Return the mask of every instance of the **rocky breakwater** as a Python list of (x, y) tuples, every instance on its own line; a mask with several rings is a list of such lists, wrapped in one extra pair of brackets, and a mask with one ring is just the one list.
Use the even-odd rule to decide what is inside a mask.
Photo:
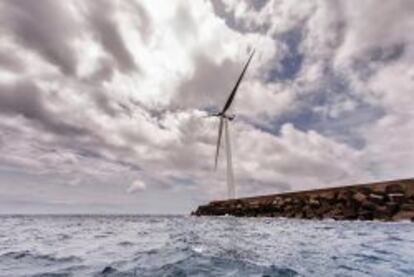
[(261, 196), (220, 201), (215, 201), (199, 207), (193, 214), (199, 216), (211, 216), (230, 215), (248, 217), (256, 217), (260, 216), (269, 217), (283, 217), (305, 219), (322, 219), (331, 218), (337, 220), (381, 220), (386, 221), (409, 220), (414, 221), (414, 179), (407, 179), (376, 183), (339, 187), (270, 195)]

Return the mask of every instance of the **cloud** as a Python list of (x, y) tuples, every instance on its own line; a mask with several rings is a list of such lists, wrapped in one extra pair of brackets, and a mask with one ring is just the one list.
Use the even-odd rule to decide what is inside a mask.
[(37, 86), (29, 81), (22, 81), (14, 84), (10, 84), (0, 85), (1, 89), (0, 96), (0, 113), (21, 115), (27, 119), (33, 121), (34, 124), (38, 124), (48, 131), (63, 135), (70, 135), (74, 136), (84, 134), (88, 131), (84, 128), (72, 125), (59, 118), (59, 115), (52, 112), (46, 107), (47, 100), (46, 100)]
[(186, 107), (203, 108), (214, 107), (220, 109), (222, 104), (228, 97), (235, 82), (242, 69), (242, 65), (234, 62), (228, 59), (222, 61), (218, 64), (204, 56), (199, 56), (194, 59), (194, 73), (186, 80), (182, 82), (177, 90), (178, 94), (174, 99), (178, 107)]
[(72, 46), (72, 42), (79, 34), (77, 27), (78, 25), (75, 19), (72, 15), (70, 7), (66, 4), (48, 0), (41, 0), (36, 2), (20, 0), (3, 1), (1, 10), (2, 24), (1, 28), (11, 36), (22, 46), (31, 49), (56, 66), (65, 74), (76, 74), (77, 56)]
[(146, 184), (139, 180), (135, 180), (129, 187), (127, 190), (128, 193), (134, 193), (145, 190), (146, 188)]
[[(89, 7), (90, 13), (87, 17), (90, 23), (95, 38), (101, 43), (104, 48), (115, 60), (120, 70), (128, 72), (126, 71), (138, 70), (138, 66), (135, 62), (134, 57), (129, 51), (124, 41), (124, 39), (114, 20), (114, 15), (112, 12), (115, 8), (110, 1), (103, 1), (93, 3), (91, 2)], [(146, 13), (141, 9), (140, 16)], [(143, 25), (150, 25), (150, 22), (144, 22)], [(138, 4), (134, 5), (138, 7)], [(145, 16), (144, 18), (148, 20)]]

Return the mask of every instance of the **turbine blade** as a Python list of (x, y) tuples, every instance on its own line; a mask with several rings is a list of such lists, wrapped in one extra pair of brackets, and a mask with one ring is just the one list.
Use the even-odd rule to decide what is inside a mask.
[(218, 137), (216, 149), (215, 162), (215, 170), (217, 170), (218, 160), (220, 148), (221, 142), (222, 133), (223, 129), (223, 118), (220, 118), (219, 128), (218, 133)]
[(201, 117), (204, 118), (218, 117), (221, 115), (217, 114), (208, 114)]
[(252, 58), (255, 52), (254, 50), (253, 50), (248, 60), (239, 77), (224, 107), (221, 113), (223, 114), (228, 110), (232, 103), (235, 95), (247, 69)]

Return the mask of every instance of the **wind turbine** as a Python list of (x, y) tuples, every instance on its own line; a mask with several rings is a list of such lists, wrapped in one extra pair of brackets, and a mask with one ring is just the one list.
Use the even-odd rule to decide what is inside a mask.
[(223, 132), (224, 127), (225, 143), (226, 154), (227, 162), (227, 178), (228, 198), (233, 200), (236, 196), (236, 194), (234, 182), (234, 178), (232, 161), (231, 144), (229, 128), (229, 123), (235, 118), (235, 114), (228, 114), (229, 109), (231, 106), (240, 84), (243, 78), (252, 58), (254, 54), (254, 50), (253, 50), (242, 71), (226, 102), (224, 106), (220, 112), (208, 115), (211, 117), (218, 117), (220, 121), (219, 122), (218, 136), (216, 149), (215, 162), (215, 171), (217, 168), (218, 160)]

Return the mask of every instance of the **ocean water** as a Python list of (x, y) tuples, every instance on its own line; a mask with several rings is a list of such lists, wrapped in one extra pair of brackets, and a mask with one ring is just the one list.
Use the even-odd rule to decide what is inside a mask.
[(414, 276), (414, 223), (407, 223), (311, 221), (286, 219), (257, 218), (164, 216), (0, 216), (0, 276)]

